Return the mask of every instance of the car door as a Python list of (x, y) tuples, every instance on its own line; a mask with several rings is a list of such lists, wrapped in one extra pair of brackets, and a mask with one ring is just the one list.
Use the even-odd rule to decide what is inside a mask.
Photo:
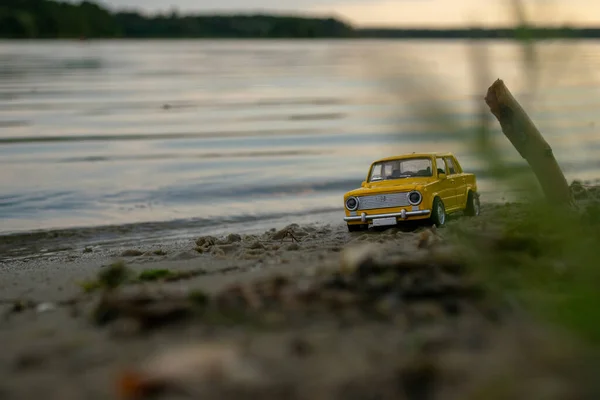
[(459, 206), (461, 203), (461, 188), (464, 187), (463, 180), (454, 162), (452, 157), (448, 156), (443, 158), (446, 162), (447, 174), (447, 178), (448, 184), (451, 189), (453, 199), (450, 204), (452, 204), (452, 208), (460, 207)]
[(444, 204), (446, 210), (451, 209), (456, 207), (456, 199), (455, 190), (453, 184), (448, 177), (448, 169), (444, 158), (438, 157), (436, 159), (436, 168), (438, 173), (446, 173), (446, 178), (438, 181), (439, 188), (438, 192)]

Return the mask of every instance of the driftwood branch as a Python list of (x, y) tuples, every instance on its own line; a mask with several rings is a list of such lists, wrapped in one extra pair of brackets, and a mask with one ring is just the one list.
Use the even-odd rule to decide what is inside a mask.
[(522, 157), (526, 160), (536, 176), (547, 199), (555, 204), (571, 204), (573, 200), (571, 191), (564, 175), (554, 156), (551, 148), (527, 114), (510, 92), (502, 80), (498, 79), (489, 88), (485, 100), (491, 112), (498, 120), (505, 135)]

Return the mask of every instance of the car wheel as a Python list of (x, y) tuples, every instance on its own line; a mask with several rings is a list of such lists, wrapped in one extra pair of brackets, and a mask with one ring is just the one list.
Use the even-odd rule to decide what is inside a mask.
[(469, 192), (467, 201), (467, 205), (465, 209), (465, 215), (470, 216), (479, 216), (480, 212), (480, 203), (479, 196), (473, 193), (474, 192)]
[(367, 226), (369, 225), (359, 224), (348, 224), (348, 231), (351, 232), (355, 232), (364, 230), (369, 227)]
[(439, 227), (444, 226), (446, 221), (446, 215), (445, 208), (443, 203), (437, 196), (434, 200), (432, 209), (431, 220), (432, 223)]

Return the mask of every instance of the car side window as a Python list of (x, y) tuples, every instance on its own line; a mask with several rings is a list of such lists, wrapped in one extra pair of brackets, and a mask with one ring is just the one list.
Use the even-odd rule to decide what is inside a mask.
[(449, 174), (456, 174), (456, 171), (453, 162), (451, 158), (446, 158), (445, 160), (447, 164), (449, 172)]
[(445, 163), (443, 158), (436, 158), (436, 167), (439, 175), (440, 173), (445, 175), (446, 171), (446, 168)]

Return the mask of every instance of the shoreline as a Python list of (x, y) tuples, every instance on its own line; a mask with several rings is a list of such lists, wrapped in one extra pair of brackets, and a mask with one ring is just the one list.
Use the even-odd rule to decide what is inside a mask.
[[(440, 36), (395, 36), (391, 34), (387, 36), (339, 37), (317, 37), (313, 38), (295, 37), (275, 37), (271, 38), (253, 37), (175, 37), (171, 38), (167, 37), (125, 37), (121, 38), (107, 37), (89, 38), (83, 41), (77, 38), (0, 38), (0, 42), (68, 42), (79, 43), (82, 45), (95, 42), (125, 42), (129, 41), (136, 42), (165, 41), (201, 41), (212, 42), (216, 41), (223, 42), (248, 42), (252, 41), (261, 42), (323, 42), (328, 41), (347, 42), (374, 41), (423, 41), (432, 42), (436, 41), (449, 42), (462, 42), (483, 41), (515, 43), (519, 44), (521, 40), (517, 37), (503, 36), (444, 36), (440, 32)], [(597, 36), (557, 36), (541, 37), (534, 39), (540, 42), (578, 42), (591, 41), (595, 42), (600, 40), (600, 28)]]
[(75, 228), (46, 229), (0, 234), (0, 263), (19, 257), (25, 257), (37, 255), (43, 250), (64, 249), (63, 241), (71, 242), (67, 250), (78, 251), (87, 248), (105, 248), (109, 249), (143, 245), (151, 246), (156, 244), (165, 242), (174, 243), (188, 240), (203, 235), (218, 235), (233, 231), (243, 234), (258, 233), (272, 227), (279, 228), (297, 221), (303, 223), (314, 223), (333, 224), (342, 222), (343, 210), (337, 211), (325, 211), (313, 213), (299, 218), (293, 214), (277, 216), (272, 216), (268, 218), (250, 217), (240, 221), (228, 221), (215, 225), (209, 225), (204, 221), (193, 219), (107, 225), (74, 227)]
[[(208, 269), (219, 268), (228, 268), (237, 263), (241, 265), (240, 270), (245, 270), (258, 263), (278, 264), (284, 259), (286, 267), (306, 256), (313, 262), (323, 260), (321, 256), (314, 258), (316, 253), (337, 256), (343, 247), (360, 237), (381, 241), (401, 235), (411, 241), (416, 241), (421, 233), (428, 228), (428, 224), (416, 224), (404, 232), (403, 225), (383, 230), (371, 229), (363, 235), (349, 232), (338, 211), (311, 219), (284, 219), (247, 226), (238, 225), (215, 227), (194, 232), (190, 230), (170, 237), (165, 235), (165, 231), (159, 231), (149, 238), (146, 231), (130, 235), (117, 235), (111, 240), (99, 239), (96, 230), (91, 228), (89, 237), (82, 237), (71, 231), (64, 235), (48, 232), (31, 237), (26, 234), (15, 237), (15, 241), (5, 244), (0, 259), (0, 292), (3, 298), (15, 298), (38, 292), (52, 293), (52, 297), (68, 293), (73, 294), (81, 291), (81, 283), (92, 278), (101, 269), (114, 263), (123, 262), (139, 271), (146, 269), (188, 269), (196, 265), (208, 265)], [(211, 245), (210, 250), (198, 252), (200, 246), (196, 243), (200, 238), (209, 238), (216, 245)], [(488, 210), (493, 213), (505, 206), (493, 203), (482, 203), (482, 214)], [(464, 223), (464, 218), (460, 212), (448, 217), (448, 225)], [(289, 229), (298, 235), (295, 239), (288, 235), (282, 238), (272, 239), (272, 235), (279, 236)], [(232, 235), (241, 239), (233, 243), (226, 243)], [(269, 243), (266, 247), (257, 243)], [(295, 243), (303, 245), (296, 249)], [(258, 250), (253, 250), (251, 246), (257, 246)]]
[[(17, 282), (22, 275), (40, 273), (46, 280), (51, 275), (67, 274), (69, 283), (73, 284), (72, 275), (77, 276), (80, 282), (104, 266), (122, 261), (140, 268), (160, 268), (165, 265), (176, 269), (199, 263), (219, 264), (226, 259), (242, 262), (273, 257), (268, 250), (264, 256), (246, 254), (244, 245), (234, 249), (224, 244), (225, 254), (218, 253), (221, 245), (214, 246), (212, 253), (197, 253), (197, 238), (210, 237), (213, 241), (226, 240), (228, 235), (240, 236), (244, 241), (271, 240), (266, 238), (289, 229), (300, 232), (296, 239), (309, 238), (308, 247), (298, 253), (296, 249), (286, 253), (292, 256), (306, 251), (339, 249), (358, 236), (354, 233), (349, 233), (342, 219), (343, 210), (299, 218), (290, 216), (257, 222), (226, 224), (219, 226), (181, 229), (177, 227), (170, 229), (156, 229), (156, 224), (150, 223), (143, 229), (138, 229), (138, 224), (42, 231), (1, 236), (0, 255), (0, 280)], [(10, 285), (20, 287), (20, 283), (0, 283), (0, 292), (17, 294), (35, 291), (37, 279), (31, 278), (31, 286), (27, 290), (13, 292)], [(427, 229), (427, 224), (418, 224), (405, 234), (413, 240), (423, 229)], [(494, 210), (502, 206), (496, 203), (482, 203), (482, 210)], [(385, 231), (369, 229), (368, 235), (387, 237)], [(455, 223), (463, 218), (460, 212), (449, 217), (448, 223)], [(296, 243), (291, 237), (286, 236), (283, 241), (275, 239), (283, 245)], [(391, 228), (390, 232), (395, 232), (403, 227), (400, 223), (397, 228)], [(75, 283), (71, 289), (80, 290)]]
[[(308, 212), (237, 216), (220, 219), (189, 218), (101, 225), (85, 225), (70, 227), (28, 229), (0, 232), (0, 262), (16, 257), (29, 256), (43, 249), (62, 248), (61, 242), (67, 240), (71, 241), (70, 250), (82, 250), (88, 247), (117, 247), (130, 246), (136, 243), (151, 244), (166, 241), (183, 241), (202, 235), (217, 235), (234, 231), (240, 233), (257, 233), (273, 227), (280, 228), (293, 223), (306, 224), (343, 224), (344, 209), (341, 207), (312, 210)], [(507, 190), (482, 194), (494, 194), (493, 198), (484, 201), (490, 208), (517, 200), (516, 193)]]

